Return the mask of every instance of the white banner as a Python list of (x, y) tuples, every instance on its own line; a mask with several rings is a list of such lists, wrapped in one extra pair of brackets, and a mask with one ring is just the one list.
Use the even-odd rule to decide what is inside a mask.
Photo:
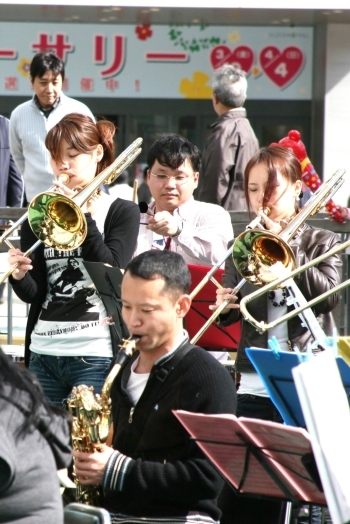
[(311, 99), (312, 83), (312, 57), (313, 29), (309, 27), (257, 27), (178, 25), (115, 25), (16, 23), (0, 23), (0, 95), (31, 95), (28, 68), (35, 53), (52, 49), (65, 61), (66, 68), (65, 94), (75, 97), (167, 98), (211, 99), (211, 77), (214, 69), (225, 63), (234, 64), (246, 71), (248, 76), (248, 95), (250, 99), (261, 99), (300, 100)]

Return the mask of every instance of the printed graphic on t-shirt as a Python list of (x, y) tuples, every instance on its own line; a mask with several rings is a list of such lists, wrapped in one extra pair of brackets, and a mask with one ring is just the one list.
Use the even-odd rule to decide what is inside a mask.
[[(69, 251), (60, 251), (45, 246), (44, 251), (47, 276), (47, 288), (46, 297), (42, 307), (41, 312), (31, 336), (31, 351), (41, 354), (59, 356), (57, 355), (80, 357), (90, 356), (111, 357), (113, 353), (112, 348), (110, 325), (112, 321), (108, 316), (105, 308), (84, 265), (82, 247)], [(98, 217), (103, 232), (103, 222), (110, 206), (106, 205)]]
[(57, 251), (50, 248), (45, 248), (45, 254), (48, 271), (48, 293), (40, 315), (40, 320), (55, 322), (68, 322), (77, 321), (81, 322), (92, 321), (98, 321), (100, 312), (98, 307), (96, 291), (92, 286), (92, 282), (83, 264), (80, 251), (80, 248), (70, 252)]

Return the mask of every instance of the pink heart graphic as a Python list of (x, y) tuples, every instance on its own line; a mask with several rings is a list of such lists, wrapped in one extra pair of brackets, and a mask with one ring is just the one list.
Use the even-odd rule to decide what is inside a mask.
[(210, 55), (210, 60), (213, 68), (216, 69), (220, 67), (225, 64), (234, 65), (248, 73), (252, 67), (254, 59), (254, 55), (253, 51), (250, 47), (246, 46), (240, 46), (232, 50), (228, 46), (224, 45), (220, 45), (213, 48)]
[(280, 88), (284, 88), (295, 80), (295, 79), (300, 73), (304, 64), (304, 54), (300, 48), (293, 46), (287, 47), (281, 52), (276, 46), (267, 46), (261, 50), (259, 57), (262, 68), (267, 76)]

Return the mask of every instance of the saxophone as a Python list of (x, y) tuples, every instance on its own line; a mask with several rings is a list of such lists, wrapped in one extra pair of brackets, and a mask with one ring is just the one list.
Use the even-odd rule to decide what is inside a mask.
[[(114, 365), (107, 377), (102, 389), (101, 395), (95, 394), (93, 386), (80, 385), (73, 388), (71, 397), (68, 401), (68, 408), (72, 418), (72, 443), (75, 450), (87, 452), (99, 452), (98, 445), (106, 442), (112, 421), (110, 390), (114, 380), (125, 362), (132, 356), (139, 338), (132, 336), (123, 340)], [(74, 481), (76, 488), (75, 501), (89, 505), (98, 506), (102, 506), (102, 489), (100, 485), (82, 486), (73, 472)]]

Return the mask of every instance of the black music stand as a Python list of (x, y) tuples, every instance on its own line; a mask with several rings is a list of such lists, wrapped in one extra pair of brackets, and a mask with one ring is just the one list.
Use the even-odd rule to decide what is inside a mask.
[(130, 336), (122, 318), (121, 309), (121, 285), (123, 274), (120, 268), (106, 265), (101, 262), (93, 262), (83, 261), (85, 267), (96, 288), (97, 291), (106, 309), (108, 316), (111, 317), (114, 323), (110, 325), (114, 330), (119, 340), (121, 340)]

